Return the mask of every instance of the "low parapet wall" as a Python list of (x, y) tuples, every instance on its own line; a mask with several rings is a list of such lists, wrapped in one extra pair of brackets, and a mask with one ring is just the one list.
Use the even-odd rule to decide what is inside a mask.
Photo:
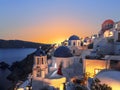
[(33, 90), (39, 90), (43, 88), (44, 87), (51, 86), (55, 88), (60, 88), (58, 89), (61, 90), (63, 89), (59, 89), (62, 88), (63, 88), (63, 84), (66, 82), (66, 78), (65, 77), (59, 78), (50, 79), (48, 78), (39, 78), (41, 77), (37, 78), (37, 77), (33, 79), (32, 86)]

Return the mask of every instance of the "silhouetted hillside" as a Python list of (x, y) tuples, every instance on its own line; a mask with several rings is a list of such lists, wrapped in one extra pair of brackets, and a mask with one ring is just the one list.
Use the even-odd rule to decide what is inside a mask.
[(19, 40), (1, 40), (0, 38), (0, 48), (38, 48), (40, 46), (49, 45), (47, 44), (37, 43), (25, 41)]
[[(8, 80), (11, 81), (11, 82), (13, 86), (8, 90), (13, 90), (13, 89), (18, 81), (25, 81), (30, 73), (32, 73), (33, 63), (34, 65), (33, 61), (34, 63), (34, 55), (37, 51), (38, 50), (40, 49), (37, 49), (36, 51), (30, 54), (24, 59), (20, 61), (13, 62), (13, 63), (9, 68), (9, 69), (11, 72), (7, 77)], [(46, 55), (49, 51), (50, 50), (55, 47), (53, 46), (55, 45), (47, 45), (47, 46), (46, 48), (46, 44), (45, 46), (41, 47), (46, 53)], [(4, 66), (4, 62), (0, 63)], [(47, 55), (48, 60), (49, 58), (49, 56)]]

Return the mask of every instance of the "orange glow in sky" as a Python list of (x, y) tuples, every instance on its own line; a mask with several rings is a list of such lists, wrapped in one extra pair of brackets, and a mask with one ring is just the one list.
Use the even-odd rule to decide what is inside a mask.
[[(63, 41), (67, 39), (72, 35), (74, 34), (80, 36), (78, 37), (82, 37), (86, 36), (91, 35), (92, 32), (90, 33), (86, 31), (92, 28), (92, 27), (88, 25), (87, 24), (87, 28), (85, 24), (86, 22), (79, 21), (74, 18), (73, 19), (68, 17), (68, 18), (61, 17), (61, 18), (59, 17), (57, 18), (52, 18), (48, 20), (47, 20), (41, 24), (39, 25), (38, 23), (37, 25), (23, 28), (20, 30), (18, 31), (22, 31), (19, 33), (23, 33), (23, 36), (19, 36), (23, 38), (23, 40), (33, 41), (34, 42), (49, 43), (59, 43), (59, 44)], [(24, 30), (24, 34), (23, 32)]]

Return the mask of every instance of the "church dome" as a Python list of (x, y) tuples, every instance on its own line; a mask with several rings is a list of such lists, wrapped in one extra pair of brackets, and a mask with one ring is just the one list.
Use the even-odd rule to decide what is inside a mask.
[(69, 40), (79, 40), (81, 39), (77, 36), (75, 35), (71, 35), (73, 36), (70, 36)]
[(38, 48), (35, 53), (35, 56), (45, 56), (46, 55), (44, 51), (40, 48)]
[(106, 20), (102, 23), (102, 30), (104, 31), (109, 29), (113, 27), (114, 23), (114, 21), (110, 19)]
[(64, 58), (68, 57), (72, 57), (73, 56), (70, 50), (67, 46), (61, 46), (57, 48), (54, 53), (54, 57), (66, 57)]

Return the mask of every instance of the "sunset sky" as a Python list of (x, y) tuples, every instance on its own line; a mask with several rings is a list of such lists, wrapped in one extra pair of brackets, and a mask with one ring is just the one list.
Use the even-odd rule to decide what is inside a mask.
[(115, 21), (119, 21), (120, 19), (120, 0), (0, 0), (0, 39), (7, 39), (5, 40), (13, 39), (17, 39), (21, 40), (37, 42), (46, 43), (51, 43), (60, 42), (64, 40), (69, 38), (70, 36), (74, 34), (79, 36), (80, 37), (84, 37), (89, 36), (93, 34), (95, 34), (100, 30), (102, 22), (107, 19), (112, 19)]

